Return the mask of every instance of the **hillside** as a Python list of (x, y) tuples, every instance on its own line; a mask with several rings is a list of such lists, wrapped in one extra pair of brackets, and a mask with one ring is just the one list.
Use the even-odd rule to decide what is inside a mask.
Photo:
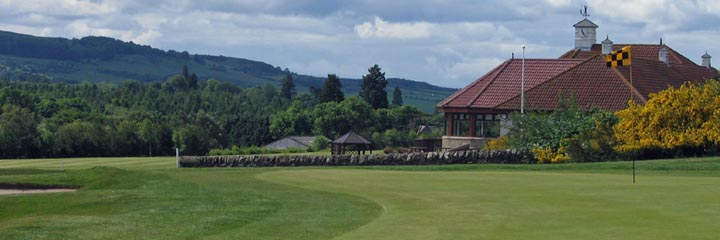
[[(126, 79), (133, 79), (147, 82), (164, 81), (169, 77), (180, 72), (183, 65), (188, 65), (190, 71), (196, 73), (201, 80), (214, 79), (231, 82), (241, 87), (249, 87), (263, 85), (268, 83), (279, 85), (282, 77), (289, 73), (293, 74), (294, 79), (299, 91), (305, 91), (311, 86), (321, 88), (324, 78), (293, 73), (266, 63), (239, 58), (193, 54), (171, 50), (167, 51), (106, 37), (84, 37), (80, 39), (74, 39), (39, 37), (4, 31), (0, 31), (0, 78), (19, 80), (32, 79), (71, 82), (106, 82), (117, 83)], [(387, 89), (389, 93), (395, 86), (399, 86), (403, 92), (404, 103), (418, 107), (427, 112), (434, 112), (434, 105), (455, 91), (455, 89), (440, 87), (423, 82), (391, 78)], [(345, 95), (355, 95), (359, 92), (360, 80), (356, 79), (341, 79)]]

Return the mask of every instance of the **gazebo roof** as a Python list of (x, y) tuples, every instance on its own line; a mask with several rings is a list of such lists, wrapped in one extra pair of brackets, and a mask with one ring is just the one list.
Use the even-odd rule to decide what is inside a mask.
[(350, 131), (344, 135), (332, 141), (332, 143), (337, 144), (363, 144), (368, 145), (372, 143), (353, 131)]

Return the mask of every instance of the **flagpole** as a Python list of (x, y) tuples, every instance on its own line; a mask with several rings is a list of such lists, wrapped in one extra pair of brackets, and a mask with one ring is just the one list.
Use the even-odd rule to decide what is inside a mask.
[[(633, 64), (631, 63), (629, 67), (630, 83), (630, 100), (632, 100), (633, 92), (633, 73), (632, 75)], [(632, 158), (632, 164), (633, 180), (633, 184), (635, 184), (636, 180), (635, 181), (636, 176), (635, 163), (635, 158)]]
[(520, 108), (521, 114), (524, 114), (524, 105), (525, 97), (524, 93), (525, 77), (525, 45), (523, 45), (522, 48), (523, 49), (522, 56), (522, 60), (521, 79), (521, 110)]

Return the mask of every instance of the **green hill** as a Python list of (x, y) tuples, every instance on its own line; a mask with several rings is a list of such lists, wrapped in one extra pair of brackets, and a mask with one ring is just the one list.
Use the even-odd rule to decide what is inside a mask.
[[(106, 82), (117, 83), (126, 79), (133, 79), (147, 82), (164, 81), (169, 77), (180, 72), (183, 65), (187, 65), (191, 72), (195, 73), (203, 80), (212, 78), (233, 83), (241, 87), (250, 87), (271, 83), (279, 86), (284, 75), (292, 74), (299, 91), (305, 91), (311, 86), (321, 88), (325, 78), (294, 73), (266, 63), (239, 58), (192, 54), (172, 50), (166, 51), (130, 42), (124, 42), (113, 38), (92, 36), (75, 39), (41, 37), (0, 31), (0, 78), (22, 80), (28, 79), (73, 82)], [(427, 112), (433, 112), (435, 104), (454, 92), (455, 89), (435, 86), (428, 83), (395, 78), (391, 78), (387, 89), (390, 93), (395, 86), (399, 86), (403, 92), (404, 103), (415, 106)], [(359, 79), (341, 79), (346, 95), (355, 95), (359, 92), (360, 84)]]

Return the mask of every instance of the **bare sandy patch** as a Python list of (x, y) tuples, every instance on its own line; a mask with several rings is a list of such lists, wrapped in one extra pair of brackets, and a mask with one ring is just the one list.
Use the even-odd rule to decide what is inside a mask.
[(0, 189), (0, 195), (4, 195), (23, 194), (29, 194), (48, 193), (69, 192), (74, 192), (78, 190), (74, 189)]

